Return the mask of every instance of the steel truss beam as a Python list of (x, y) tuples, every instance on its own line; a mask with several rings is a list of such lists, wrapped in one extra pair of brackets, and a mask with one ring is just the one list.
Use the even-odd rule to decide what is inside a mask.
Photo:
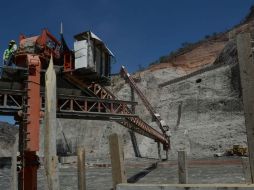
[[(57, 117), (60, 118), (78, 119), (99, 120), (114, 120), (125, 127), (130, 129), (140, 134), (148, 137), (154, 140), (163, 144), (165, 150), (169, 149), (170, 145), (169, 138), (163, 134), (154, 129), (140, 118), (136, 115), (132, 113), (131, 107), (136, 105), (136, 102), (123, 101), (119, 100), (106, 88), (97, 83), (92, 83), (89, 85), (69, 73), (65, 73), (62, 78), (64, 79), (74, 86), (75, 89), (78, 89), (88, 95), (86, 96), (78, 96), (68, 95), (68, 89), (64, 89), (60, 90), (57, 96)], [(0, 95), (0, 114), (7, 115), (14, 115), (18, 110), (22, 109), (22, 105), (21, 101), (25, 93), (21, 90), (10, 90), (10, 85), (6, 86), (9, 86), (7, 90), (1, 90)], [(44, 104), (44, 93), (41, 93), (41, 109), (43, 112)], [(7, 84), (1, 84), (3, 87)], [(20, 87), (16, 89), (23, 89)]]
[[(108, 120), (121, 120), (127, 117), (137, 117), (135, 114), (126, 113), (125, 108), (132, 105), (137, 105), (137, 102), (126, 101), (106, 99), (100, 99), (83, 96), (79, 96), (58, 94), (57, 97), (57, 116), (60, 118), (68, 118), (85, 119)], [(25, 91), (13, 90), (9, 89), (7, 90), (1, 90), (0, 95), (0, 113), (3, 115), (16, 115), (17, 111), (22, 110), (23, 106), (23, 100), (25, 97)], [(41, 111), (45, 110), (44, 109), (44, 93), (41, 93)]]
[[(133, 105), (137, 105), (137, 102), (125, 101), (113, 99), (100, 99), (92, 97), (80, 96), (57, 94), (57, 117), (60, 118), (79, 119), (102, 120), (115, 120), (120, 124), (140, 134), (148, 137), (160, 142), (164, 144), (167, 143), (167, 139), (156, 130), (151, 127), (145, 122), (136, 115), (131, 113), (129, 106)], [(3, 115), (15, 115), (18, 111), (22, 109), (22, 101), (24, 97), (24, 91), (12, 90), (1, 90), (0, 95), (0, 113)], [(106, 90), (104, 88), (102, 92), (98, 91), (98, 87), (96, 84), (96, 88), (94, 86), (91, 89), (97, 89), (97, 93), (103, 97), (107, 97), (116, 98), (109, 94), (105, 95)], [(44, 111), (44, 95), (45, 94), (41, 93), (41, 110)]]
[[(125, 127), (130, 129), (140, 134), (148, 137), (155, 140), (155, 141), (160, 142), (163, 144), (165, 150), (168, 150), (170, 147), (170, 142), (169, 137), (164, 134), (159, 133), (158, 131), (153, 128), (139, 117), (129, 117), (122, 121), (117, 121), (117, 122)], [(91, 85), (87, 86), (84, 84), (82, 84), (81, 88), (86, 88), (90, 90), (90, 92), (93, 92), (95, 97), (106, 98), (113, 100), (114, 100), (118, 99), (106, 88), (97, 83), (92, 83)], [(128, 107), (124, 107), (124, 112), (127, 114), (132, 114), (132, 110)], [(78, 82), (76, 78), (74, 82)]]
[[(163, 144), (165, 150), (168, 150), (170, 147), (170, 142), (169, 137), (164, 134), (159, 133), (158, 131), (154, 129), (140, 118), (138, 117), (126, 117), (125, 120), (121, 121), (116, 121), (120, 124), (127, 128), (131, 129), (136, 132), (140, 134), (148, 137), (155, 140), (155, 141), (160, 142)], [(83, 91), (93, 97), (104, 99), (108, 99), (116, 101), (117, 100), (116, 96), (115, 96), (106, 88), (97, 83), (92, 83), (89, 85), (84, 82), (70, 73), (64, 73), (64, 78), (70, 83)], [(123, 112), (126, 114), (131, 115), (132, 113), (131, 108), (130, 108), (126, 106), (124, 107), (123, 108)]]

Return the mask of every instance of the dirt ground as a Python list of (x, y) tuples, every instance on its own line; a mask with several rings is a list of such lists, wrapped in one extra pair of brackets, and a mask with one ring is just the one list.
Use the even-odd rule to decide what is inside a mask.
[[(210, 158), (206, 159), (192, 160), (188, 161), (189, 179), (189, 183), (246, 183), (245, 175), (243, 170), (241, 158), (227, 158)], [(87, 170), (87, 188), (90, 190), (108, 190), (112, 188), (111, 169), (108, 162), (96, 163), (98, 164), (91, 163)], [(157, 168), (138, 181), (137, 183), (159, 183), (163, 184), (168, 183), (178, 183), (178, 178), (177, 161), (167, 161), (165, 162), (160, 162)], [(77, 170), (75, 165), (62, 165), (60, 168), (60, 182), (61, 190), (72, 190), (77, 189)], [(141, 171), (142, 171), (157, 160), (139, 159), (141, 160), (127, 160), (125, 164), (126, 168), (127, 178), (128, 178)], [(9, 189), (10, 185), (10, 168), (2, 168), (0, 171), (0, 189)], [(46, 182), (45, 177), (44, 170), (40, 168), (38, 178), (38, 190), (46, 190), (45, 186)], [(90, 165), (97, 165), (93, 166)]]

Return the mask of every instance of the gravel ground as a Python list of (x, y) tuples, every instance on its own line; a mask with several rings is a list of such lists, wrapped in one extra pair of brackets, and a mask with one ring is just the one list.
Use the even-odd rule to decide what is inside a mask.
[[(241, 162), (241, 158), (223, 158), (215, 159), (214, 158), (210, 159), (194, 160), (189, 161), (189, 183), (246, 183)], [(167, 161), (167, 162), (158, 163), (158, 167), (143, 178), (136, 183), (177, 183), (178, 180), (177, 175), (177, 166), (176, 161)], [(90, 190), (108, 190), (112, 188), (111, 172), (111, 168), (87, 168), (87, 188)], [(72, 190), (77, 189), (77, 171), (75, 165), (69, 166), (65, 165), (60, 167), (60, 182), (61, 190)], [(144, 169), (154, 162), (153, 160), (146, 160), (142, 161), (126, 161), (126, 172), (128, 178)], [(5, 168), (0, 170), (0, 189), (8, 189), (10, 185), (10, 168)], [(43, 169), (39, 169), (38, 182), (39, 190), (45, 190), (45, 177)]]

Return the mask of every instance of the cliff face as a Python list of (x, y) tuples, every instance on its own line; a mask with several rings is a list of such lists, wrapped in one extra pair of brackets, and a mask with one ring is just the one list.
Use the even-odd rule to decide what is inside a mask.
[[(170, 127), (172, 135), (171, 139), (172, 147), (170, 157), (175, 159), (177, 150), (186, 149), (190, 157), (194, 158), (211, 156), (215, 153), (222, 152), (230, 148), (235, 144), (240, 144), (246, 146), (246, 136), (241, 96), (239, 72), (235, 38), (238, 33), (252, 31), (253, 21), (249, 20), (227, 32), (193, 45), (189, 48), (185, 49), (170, 57), (166, 62), (153, 65), (141, 72), (135, 73), (134, 77), (139, 79), (137, 84), (153, 106)], [(88, 155), (94, 157), (108, 157), (108, 136), (115, 131), (123, 136), (125, 156), (133, 158), (134, 154), (128, 130), (117, 124), (112, 122), (62, 120), (64, 133), (67, 134), (67, 139), (74, 147), (81, 144), (87, 147)], [(112, 80), (111, 90), (119, 99), (130, 100), (130, 87), (120, 78), (116, 75)], [(143, 136), (137, 135), (139, 145), (142, 156), (146, 156), (153, 157), (157, 156), (157, 150), (155, 142)], [(136, 111), (143, 119), (158, 130), (155, 123), (151, 122), (151, 117), (146, 109), (140, 99), (136, 95), (136, 100), (138, 104)], [(59, 131), (59, 145), (64, 141)]]
[[(174, 67), (168, 67), (163, 69), (151, 70), (147, 70), (141, 73), (136, 73), (136, 77), (140, 77), (140, 82), (136, 83), (156, 110), (170, 127), (172, 135), (171, 139), (172, 147), (169, 157), (174, 158), (177, 156), (176, 152), (183, 149), (187, 150), (189, 158), (209, 157), (218, 152), (223, 152), (234, 144), (240, 144), (246, 146), (246, 140), (244, 120), (241, 98), (239, 72), (236, 48), (234, 40), (226, 43), (226, 44), (213, 63), (197, 71), (185, 75), (177, 72)], [(86, 147), (87, 155), (90, 158), (105, 159), (109, 158), (108, 137), (111, 133), (115, 132), (123, 136), (125, 155), (126, 158), (134, 157), (134, 154), (130, 137), (128, 130), (114, 122), (97, 121), (65, 120), (60, 120), (61, 127), (58, 122), (58, 152), (61, 153), (65, 151), (75, 152), (77, 146), (82, 145)], [(17, 129), (12, 127), (5, 128), (0, 128), (1, 136), (1, 156), (9, 156)], [(157, 157), (157, 146), (155, 142), (138, 134), (137, 139), (142, 156)], [(120, 78), (116, 76), (112, 80), (111, 90), (117, 95), (119, 99), (130, 100), (130, 87)], [(140, 99), (136, 96), (136, 100), (139, 103), (136, 110), (139, 115), (147, 122), (158, 130), (155, 123), (151, 121), (151, 116), (144, 106)], [(168, 81), (174, 81), (167, 85), (161, 86), (159, 85)], [(69, 148), (67, 147), (63, 133), (65, 134)], [(43, 143), (41, 143), (41, 155), (43, 155)], [(43, 133), (40, 137), (43, 142)]]
[[(209, 66), (204, 67), (193, 74), (183, 75), (178, 73), (171, 67), (155, 70), (147, 70), (141, 73), (135, 74), (141, 78), (138, 85), (147, 98), (157, 111), (170, 127), (172, 135), (171, 139), (172, 147), (170, 154), (171, 158), (175, 158), (178, 150), (185, 149), (191, 158), (208, 157), (218, 152), (223, 152), (227, 149), (231, 148), (233, 144), (240, 144), (246, 146), (246, 140), (244, 120), (241, 98), (239, 72), (236, 46), (234, 40), (227, 42), (222, 51), (214, 59), (215, 61)], [(113, 122), (87, 121), (62, 120), (63, 128), (68, 140), (74, 147), (79, 144), (86, 146), (89, 156), (99, 158), (108, 158), (108, 137), (111, 133), (115, 132), (123, 136), (125, 152), (125, 157), (133, 157), (134, 154), (128, 130)], [(113, 77), (111, 90), (117, 95), (119, 99), (130, 100), (130, 88), (120, 77)], [(157, 150), (155, 142), (143, 136), (137, 135), (138, 141), (142, 156), (157, 157)], [(136, 100), (138, 101), (137, 112), (143, 119), (158, 130), (155, 123), (151, 122), (151, 117), (146, 109), (140, 99), (136, 95)], [(179, 80), (161, 87), (160, 84), (177, 78)], [(64, 141), (63, 137), (59, 131), (59, 145)], [(191, 52), (196, 52), (196, 49)]]
[(12, 152), (11, 153), (15, 140), (15, 136), (18, 132), (18, 128), (15, 127), (5, 122), (0, 122), (0, 157), (7, 157), (11, 156)]
[(170, 124), (172, 132), (172, 152), (183, 148), (187, 150), (191, 157), (195, 157), (211, 156), (216, 152), (223, 152), (234, 144), (240, 144), (246, 146), (245, 128), (240, 89), (240, 83), (237, 56), (233, 56), (228, 53), (236, 53), (234, 43), (230, 42), (216, 63), (218, 66), (211, 70), (204, 70), (199, 74), (184, 79), (161, 88), (159, 95), (160, 99), (157, 109), (161, 110), (163, 118), (167, 118), (167, 122)]
[[(223, 152), (227, 149), (231, 148), (233, 144), (240, 144), (246, 146), (246, 138), (240, 86), (239, 72), (235, 40), (235, 36), (239, 33), (253, 31), (253, 21), (248, 16), (248, 20), (229, 31), (200, 42), (180, 51), (172, 56), (165, 62), (153, 65), (141, 72), (135, 73), (134, 77), (139, 79), (137, 84), (152, 105), (170, 127), (172, 135), (171, 139), (172, 147), (170, 154), (171, 158), (175, 158), (177, 156), (176, 152), (183, 149), (187, 150), (189, 157), (195, 158), (212, 156), (214, 153)], [(108, 137), (111, 133), (115, 132), (122, 135), (124, 144), (125, 157), (134, 157), (134, 154), (130, 137), (128, 130), (114, 122), (102, 121), (60, 120), (62, 127), (58, 126), (58, 153), (68, 151), (75, 152), (77, 146), (82, 145), (86, 147), (88, 157), (99, 158), (109, 158)], [(112, 80), (112, 85), (110, 89), (119, 99), (130, 100), (130, 88), (120, 77), (116, 76)], [(137, 134), (137, 139), (142, 156), (157, 157), (157, 146), (155, 142), (147, 138)], [(149, 113), (144, 106), (141, 100), (136, 95), (136, 100), (139, 103), (136, 109), (137, 114), (148, 123), (158, 130)], [(42, 151), (43, 153), (43, 143), (41, 143)], [(69, 146), (66, 146), (66, 139)]]

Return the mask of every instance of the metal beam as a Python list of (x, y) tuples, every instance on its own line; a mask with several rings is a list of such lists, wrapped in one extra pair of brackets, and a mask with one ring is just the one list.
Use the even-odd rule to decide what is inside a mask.
[[(162, 143), (165, 150), (168, 150), (170, 145), (169, 140), (165, 134), (162, 134), (153, 128), (136, 115), (131, 112), (133, 108), (138, 102), (117, 100), (113, 93), (104, 87), (97, 83), (86, 84), (70, 74), (65, 74), (62, 79), (69, 82), (74, 85), (72, 88), (58, 88), (57, 99), (57, 117), (60, 118), (81, 119), (98, 120), (113, 120), (127, 128), (128, 128), (138, 133), (154, 140)], [(0, 89), (6, 89), (0, 92), (0, 96), (6, 94), (14, 94), (22, 98), (24, 92), (21, 83), (14, 88), (12, 88), (12, 85), (7, 82), (3, 83), (0, 80)], [(9, 105), (2, 105), (0, 100), (0, 114), (6, 114), (15, 115), (20, 106), (9, 107)], [(44, 88), (42, 85), (41, 90), (41, 111), (44, 111)], [(89, 94), (90, 97), (84, 96), (83, 97), (82, 92), (87, 92), (84, 94)], [(72, 95), (76, 93), (79, 95)], [(75, 91), (79, 90), (79, 92)]]

